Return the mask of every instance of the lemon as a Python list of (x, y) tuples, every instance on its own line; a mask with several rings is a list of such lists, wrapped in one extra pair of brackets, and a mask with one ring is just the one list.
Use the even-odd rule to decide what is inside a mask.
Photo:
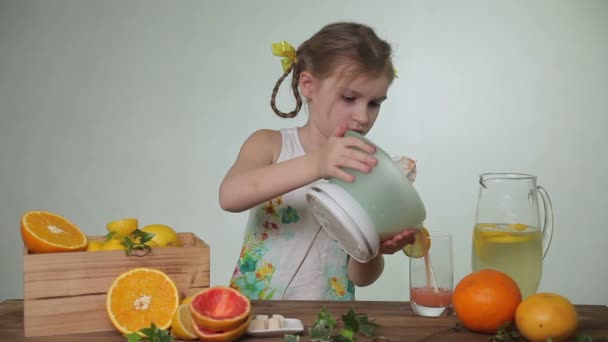
[(525, 230), (529, 227), (528, 226), (520, 223), (516, 223), (514, 224), (509, 224), (508, 227), (512, 228), (519, 231)]
[(199, 338), (194, 330), (192, 316), (189, 308), (189, 304), (180, 304), (175, 312), (172, 317), (171, 328), (171, 334), (175, 337), (180, 340), (198, 340)]
[(93, 241), (89, 240), (87, 246), (86, 251), (99, 251), (103, 249), (103, 242), (99, 241)]
[(106, 224), (106, 227), (109, 233), (113, 233), (113, 236), (120, 237), (128, 236), (134, 232), (138, 227), (138, 219), (134, 218), (126, 218), (119, 220), (113, 221)]
[(103, 247), (101, 248), (104, 250), (123, 250), (127, 249), (120, 243), (122, 242), (121, 240), (116, 238), (113, 238), (103, 243)]
[(403, 249), (403, 252), (409, 257), (415, 258), (419, 258), (423, 257), (427, 253), (430, 248), (431, 242), (429, 238), (429, 233), (427, 229), (423, 227), (416, 232), (415, 239), (415, 243), (406, 245)]
[(180, 304), (188, 304), (192, 301), (193, 297), (194, 296), (188, 296), (190, 297), (186, 297), (181, 300)]
[(166, 225), (158, 224), (151, 224), (153, 225), (148, 225), (141, 229), (143, 232), (150, 233), (154, 233), (155, 235), (147, 244), (153, 247), (155, 246), (149, 242), (155, 243), (159, 247), (167, 247), (172, 246), (174, 247), (181, 246), (181, 243), (177, 234), (172, 228)]

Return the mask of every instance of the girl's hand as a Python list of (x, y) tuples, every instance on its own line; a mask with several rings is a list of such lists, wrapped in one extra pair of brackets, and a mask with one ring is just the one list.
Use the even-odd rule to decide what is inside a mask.
[(343, 167), (352, 169), (367, 173), (371, 172), (372, 168), (377, 165), (377, 159), (370, 154), (375, 153), (375, 147), (355, 137), (343, 137), (348, 129), (346, 125), (340, 125), (322, 148), (317, 152), (316, 159), (316, 165), (321, 179), (333, 177), (339, 178), (347, 182), (353, 182), (355, 177), (341, 169)]
[(415, 242), (416, 229), (412, 228), (408, 228), (387, 239), (380, 242), (380, 247), (379, 254), (392, 254), (403, 249), (407, 245)]

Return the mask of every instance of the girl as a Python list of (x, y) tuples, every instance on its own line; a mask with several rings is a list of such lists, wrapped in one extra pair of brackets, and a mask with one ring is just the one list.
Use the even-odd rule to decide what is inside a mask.
[[(355, 23), (334, 23), (324, 27), (295, 50), (285, 43), (273, 45), (274, 50), (284, 49), (284, 73), (275, 86), (271, 99), (271, 107), (280, 117), (289, 118), (297, 116), (305, 98), (309, 114), (308, 120), (304, 126), (279, 130), (258, 130), (246, 139), (235, 162), (221, 183), (219, 194), (220, 205), (225, 211), (238, 212), (251, 209), (241, 252), (231, 280), (230, 285), (253, 299), (354, 300), (354, 285), (366, 286), (374, 282), (381, 274), (384, 266), (383, 254), (392, 254), (414, 240), (414, 230), (408, 229), (381, 243), (380, 254), (368, 263), (360, 263), (350, 258), (321, 227), (307, 207), (305, 195), (314, 182), (324, 182), (326, 178), (338, 177), (351, 183), (356, 179), (344, 169), (352, 169), (370, 173), (377, 162), (370, 154), (374, 152), (374, 147), (355, 137), (343, 137), (348, 129), (365, 134), (372, 128), (395, 74), (391, 59), (391, 46), (380, 39), (370, 27)], [(279, 84), (292, 73), (291, 87), (297, 103), (295, 110), (285, 114), (276, 108), (275, 99)]]

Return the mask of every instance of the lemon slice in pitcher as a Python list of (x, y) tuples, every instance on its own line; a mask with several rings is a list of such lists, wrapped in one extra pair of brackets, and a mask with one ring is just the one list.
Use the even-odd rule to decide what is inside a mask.
[(406, 245), (403, 249), (403, 251), (408, 257), (415, 258), (420, 258), (427, 254), (428, 250), (429, 250), (431, 245), (431, 241), (429, 238), (429, 233), (427, 229), (423, 227), (416, 232), (415, 239), (415, 243)]

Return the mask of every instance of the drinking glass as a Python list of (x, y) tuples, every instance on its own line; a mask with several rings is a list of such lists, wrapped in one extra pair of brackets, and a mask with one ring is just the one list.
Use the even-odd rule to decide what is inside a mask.
[(424, 257), (416, 258), (410, 257), (410, 304), (415, 313), (422, 316), (432, 317), (436, 317), (449, 314), (451, 309), (453, 282), (453, 267), (452, 234), (445, 232), (429, 231), (430, 248)]

